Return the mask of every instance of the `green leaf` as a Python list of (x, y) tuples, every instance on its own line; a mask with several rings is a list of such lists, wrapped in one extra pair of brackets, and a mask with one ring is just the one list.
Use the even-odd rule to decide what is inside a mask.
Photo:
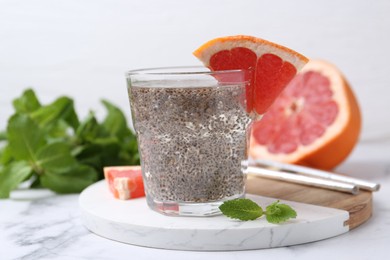
[(36, 153), (39, 149), (45, 145), (45, 137), (43, 131), (39, 127), (30, 117), (26, 115), (16, 114), (9, 119), (8, 124), (7, 131), (8, 139), (9, 143), (8, 143), (11, 154), (15, 159), (20, 160), (36, 161)]
[(115, 138), (95, 139), (94, 143), (90, 143), (79, 147), (75, 149), (74, 152), (77, 149), (75, 156), (79, 162), (89, 165), (95, 168), (102, 178), (103, 176), (103, 167), (108, 166), (130, 164), (126, 161), (124, 161), (120, 154), (121, 150), (121, 147), (118, 140)]
[(107, 115), (102, 124), (102, 125), (111, 135), (116, 136), (119, 138), (124, 138), (128, 135), (132, 133), (131, 132), (128, 128), (126, 119), (124, 115), (120, 109), (109, 102), (105, 100), (101, 100), (103, 104), (107, 110)]
[(76, 131), (76, 136), (80, 139), (81, 143), (93, 141), (95, 139), (100, 136), (101, 130), (101, 128), (93, 113), (90, 112), (87, 118), (83, 121), (80, 124)]
[(271, 204), (272, 205), (267, 206), (265, 214), (268, 222), (276, 224), (279, 223), (284, 222), (291, 218), (296, 218), (297, 214), (295, 210), (293, 209), (288, 205), (284, 204), (280, 204), (279, 201), (277, 201)]
[(41, 126), (47, 126), (55, 123), (61, 119), (65, 120), (75, 131), (79, 124), (79, 121), (77, 115), (74, 109), (74, 105), (73, 100), (67, 97), (60, 97), (50, 104), (45, 106), (40, 107), (38, 110), (34, 111), (31, 115), (33, 120), (37, 122)]
[(126, 163), (127, 162), (124, 162), (120, 155), (121, 149), (121, 147), (118, 141), (114, 142), (105, 144), (102, 144), (102, 165), (105, 166), (109, 166), (122, 165)]
[(121, 158), (130, 165), (139, 165), (140, 163), (140, 158), (138, 150), (138, 145), (136, 136), (132, 134), (132, 135), (127, 136), (122, 142), (120, 142), (122, 148), (120, 154), (120, 158)]
[(32, 172), (32, 170), (30, 166), (27, 162), (23, 161), (18, 161), (20, 162), (13, 162), (8, 165), (4, 167), (0, 173), (0, 198), (8, 198), (9, 196), (11, 191), (18, 187), (19, 184), (31, 176)]
[(73, 100), (72, 102), (72, 106), (69, 109), (65, 114), (64, 119), (73, 129), (75, 132), (79, 125), (79, 120), (74, 108), (73, 104)]
[(95, 169), (89, 166), (80, 164), (75, 167), (69, 171), (65, 173), (57, 173), (49, 171), (40, 176), (40, 181), (43, 186), (52, 190), (59, 193), (76, 193), (80, 192), (85, 188), (98, 180), (98, 175)]
[[(105, 165), (104, 166), (102, 155), (102, 147), (100, 146), (99, 145), (97, 151), (92, 148), (96, 146), (94, 145), (88, 145), (83, 151), (77, 158), (80, 163), (90, 166), (94, 168), (98, 174), (98, 179), (102, 179), (104, 178), (104, 174), (103, 169)], [(120, 165), (118, 164), (113, 164), (116, 165)]]
[(0, 141), (6, 141), (7, 139), (7, 135), (5, 131), (0, 131)]
[(9, 120), (6, 132), (0, 132), (0, 141), (6, 141), (0, 145), (0, 173), (3, 179), (7, 169), (17, 161), (22, 161), (29, 166), (30, 174), (37, 178), (32, 186), (44, 186), (63, 193), (78, 192), (88, 185), (103, 177), (102, 170), (104, 166), (114, 165), (139, 164), (139, 158), (137, 140), (135, 136), (128, 127), (125, 116), (119, 108), (107, 101), (101, 101), (107, 110), (107, 114), (101, 125), (92, 113), (80, 124), (78, 117), (74, 108), (74, 101), (67, 97), (61, 97), (47, 105), (41, 105), (32, 89), (26, 89), (21, 96), (13, 101), (16, 112)]
[(38, 152), (36, 158), (37, 159), (36, 164), (40, 167), (45, 171), (49, 171), (55, 173), (60, 173), (68, 171), (75, 167), (78, 164), (74, 157), (72, 157), (69, 146), (65, 143), (51, 143), (41, 148)]
[(70, 139), (71, 139), (69, 132), (69, 126), (65, 121), (61, 119), (47, 127), (46, 128), (47, 135), (47, 139), (49, 142), (62, 141), (66, 141)]
[(11, 152), (10, 147), (9, 145), (5, 145), (0, 151), (0, 165), (5, 165), (12, 161), (13, 158)]
[(235, 199), (233, 200), (225, 201), (219, 208), (223, 214), (231, 218), (245, 221), (250, 220), (254, 220), (262, 216), (263, 215), (263, 211), (261, 207), (251, 200), (249, 199)]
[(79, 146), (73, 150), (73, 153), (77, 160), (81, 163), (86, 164), (93, 167), (98, 170), (98, 169), (102, 169), (103, 165), (102, 160), (102, 156), (103, 148), (101, 145), (93, 144), (85, 144), (87, 145)]
[(32, 89), (26, 89), (20, 97), (13, 100), (13, 105), (17, 113), (26, 114), (28, 114), (36, 110), (41, 107), (41, 105), (34, 92)]

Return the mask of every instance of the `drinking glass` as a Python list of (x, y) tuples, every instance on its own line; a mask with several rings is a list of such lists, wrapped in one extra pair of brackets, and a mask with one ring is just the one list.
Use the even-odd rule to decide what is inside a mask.
[(129, 71), (127, 75), (128, 90), (133, 122), (137, 137), (147, 202), (150, 208), (165, 215), (194, 216), (208, 216), (220, 214), (218, 207), (227, 200), (243, 197), (245, 192), (245, 175), (247, 155), (250, 134), (248, 130), (252, 120), (246, 111), (246, 103), (247, 71), (238, 70), (211, 71), (206, 68), (198, 67), (175, 67), (137, 70)]

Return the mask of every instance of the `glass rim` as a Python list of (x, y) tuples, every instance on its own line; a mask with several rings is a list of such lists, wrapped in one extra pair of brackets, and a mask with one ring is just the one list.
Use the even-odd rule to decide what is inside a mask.
[(250, 69), (232, 69), (224, 70), (212, 71), (208, 68), (203, 66), (170, 66), (166, 67), (162, 67), (148, 68), (132, 70), (127, 71), (125, 75), (128, 77), (135, 75), (177, 75), (181, 76), (186, 75), (213, 75), (244, 72), (248, 71)]

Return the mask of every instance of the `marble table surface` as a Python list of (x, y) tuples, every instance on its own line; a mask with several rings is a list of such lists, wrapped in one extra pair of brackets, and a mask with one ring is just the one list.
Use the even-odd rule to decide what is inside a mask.
[(78, 201), (78, 195), (59, 195), (43, 190), (39, 191), (21, 190), (12, 193), (11, 199), (0, 201), (0, 259), (144, 259), (210, 259), (216, 257), (220, 259), (243, 259), (248, 258), (267, 259), (330, 259), (334, 258), (343, 259), (359, 259), (386, 258), (390, 241), (390, 140), (373, 140), (360, 143), (349, 158), (337, 170), (344, 173), (373, 181), (380, 182), (382, 186), (380, 191), (374, 194), (374, 206), (372, 218), (361, 226), (342, 235), (332, 238), (316, 242), (293, 246), (269, 249), (242, 251), (218, 252), (203, 252), (164, 250), (134, 246), (113, 241), (100, 237), (88, 231), (81, 223)]

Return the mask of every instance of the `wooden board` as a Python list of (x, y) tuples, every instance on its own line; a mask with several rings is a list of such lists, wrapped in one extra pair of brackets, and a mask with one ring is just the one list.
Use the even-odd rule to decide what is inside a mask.
[(372, 193), (367, 191), (361, 191), (356, 195), (314, 187), (267, 179), (253, 176), (248, 176), (246, 187), (246, 192), (252, 194), (281, 199), (316, 205), (333, 208), (345, 210), (349, 212), (349, 220), (344, 224), (349, 226), (349, 230), (357, 227), (369, 219), (372, 214)]

